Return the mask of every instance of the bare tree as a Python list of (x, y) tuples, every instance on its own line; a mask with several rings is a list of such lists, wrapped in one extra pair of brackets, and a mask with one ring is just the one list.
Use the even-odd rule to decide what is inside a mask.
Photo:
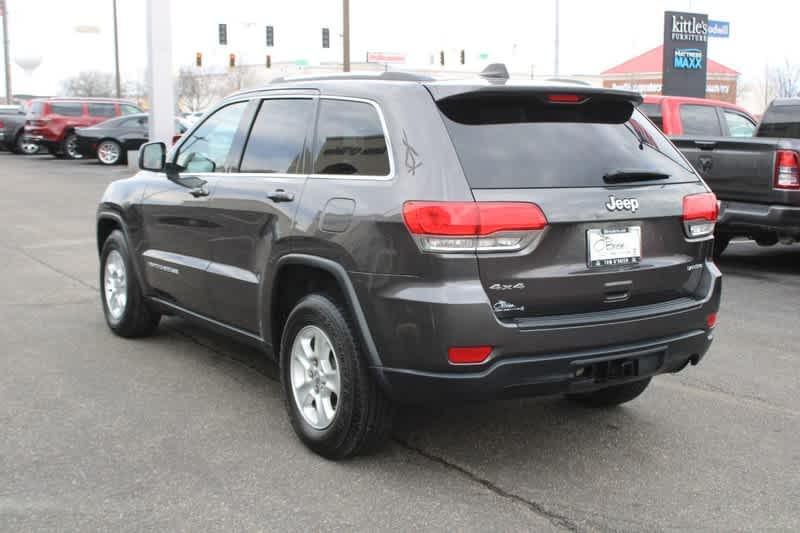
[(772, 68), (770, 72), (771, 81), (777, 97), (789, 97), (800, 96), (800, 64), (792, 64), (787, 58), (783, 65)]
[(182, 67), (176, 81), (176, 90), (179, 107), (192, 111), (199, 111), (204, 109), (217, 99), (220, 85), (218, 76), (209, 74), (205, 74), (198, 69), (191, 67)]
[(109, 97), (113, 95), (115, 90), (114, 79), (113, 75), (109, 73), (97, 71), (83, 71), (77, 75), (62, 82), (62, 89), (65, 94), (69, 96), (88, 97)]
[(225, 76), (224, 90), (223, 92), (227, 94), (244, 89), (253, 88), (259, 84), (259, 80), (253, 68), (245, 66), (237, 66), (233, 68), (230, 68)]

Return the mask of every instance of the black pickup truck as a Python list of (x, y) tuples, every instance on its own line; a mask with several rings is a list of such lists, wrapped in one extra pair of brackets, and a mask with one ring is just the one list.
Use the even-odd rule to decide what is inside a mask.
[[(755, 240), (758, 244), (767, 246), (782, 242), (788, 243), (800, 241), (800, 97), (774, 100), (765, 113), (755, 136), (750, 138), (710, 136), (694, 134), (671, 137), (672, 141), (685, 155), (715, 193), (720, 201), (720, 212), (717, 224), (715, 255), (721, 254), (733, 237), (742, 236)], [(724, 119), (717, 114), (718, 121)]]

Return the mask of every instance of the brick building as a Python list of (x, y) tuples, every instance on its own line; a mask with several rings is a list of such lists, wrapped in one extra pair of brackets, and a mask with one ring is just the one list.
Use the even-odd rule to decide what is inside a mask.
[[(659, 46), (600, 73), (605, 88), (633, 89), (644, 94), (661, 94), (662, 86), (662, 63), (663, 46)], [(729, 102), (736, 104), (738, 72), (708, 58), (707, 63), (707, 74), (706, 97)]]

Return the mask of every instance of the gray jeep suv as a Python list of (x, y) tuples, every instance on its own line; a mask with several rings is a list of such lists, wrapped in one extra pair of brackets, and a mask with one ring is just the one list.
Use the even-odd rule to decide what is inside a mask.
[(111, 183), (99, 204), (97, 226), (103, 307), (109, 327), (119, 336), (136, 337), (152, 333), (162, 315), (181, 315), (256, 345), (278, 360), (289, 417), (299, 437), (313, 450), (329, 458), (342, 458), (373, 449), (387, 437), (395, 404), (474, 400), (519, 395), (562, 394), (588, 405), (616, 405), (637, 397), (655, 374), (675, 372), (699, 361), (710, 347), (720, 297), (721, 277), (711, 258), (717, 201), (683, 156), (637, 109), (639, 94), (573, 85), (515, 83), (498, 67), (474, 79), (443, 82), (401, 73), (282, 80), (262, 89), (234, 94), (215, 107), (167, 153), (164, 143), (150, 143), (141, 148), (138, 175)]

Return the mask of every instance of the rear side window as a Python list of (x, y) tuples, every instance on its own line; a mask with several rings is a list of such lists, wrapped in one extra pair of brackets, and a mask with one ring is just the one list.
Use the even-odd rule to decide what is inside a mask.
[(120, 107), (121, 115), (125, 115), (141, 113), (143, 111), (135, 106), (128, 104), (120, 104)]
[(375, 106), (367, 102), (327, 99), (321, 99), (315, 145), (313, 172), (317, 174), (352, 175), (383, 177), (390, 175), (390, 163), (386, 140), (379, 114)]
[(680, 114), (683, 132), (684, 135), (694, 135), (721, 136), (722, 133), (716, 108), (712, 106), (700, 105), (682, 104), (680, 107)]
[(657, 183), (697, 181), (681, 155), (655, 126), (629, 103), (562, 105), (545, 105), (538, 98), (528, 96), (515, 98), (501, 96), (460, 98), (439, 103), (444, 121), (470, 186), (475, 189), (508, 188), (564, 188), (605, 186), (604, 175), (621, 170), (638, 170), (670, 174), (670, 178)]
[(258, 114), (253, 124), (240, 167), (240, 172), (269, 173), (285, 173), (294, 174), (302, 172), (304, 151), (307, 134), (314, 115), (314, 102), (310, 99), (267, 99), (262, 101)]
[(81, 103), (73, 102), (50, 102), (50, 112), (53, 114), (63, 116), (82, 116), (83, 112), (83, 106)]
[(88, 108), (89, 114), (94, 117), (113, 117), (117, 116), (115, 105), (111, 103), (89, 103)]
[(659, 129), (663, 131), (663, 119), (662, 112), (660, 104), (652, 103), (644, 103), (639, 106), (640, 111), (648, 117)]
[(729, 133), (731, 137), (743, 138), (752, 137), (755, 132), (755, 125), (745, 116), (739, 113), (725, 109), (723, 112), (725, 118)]
[(800, 103), (793, 105), (773, 105), (769, 107), (763, 118), (758, 130), (758, 136), (763, 137), (771, 137), (800, 138)]

